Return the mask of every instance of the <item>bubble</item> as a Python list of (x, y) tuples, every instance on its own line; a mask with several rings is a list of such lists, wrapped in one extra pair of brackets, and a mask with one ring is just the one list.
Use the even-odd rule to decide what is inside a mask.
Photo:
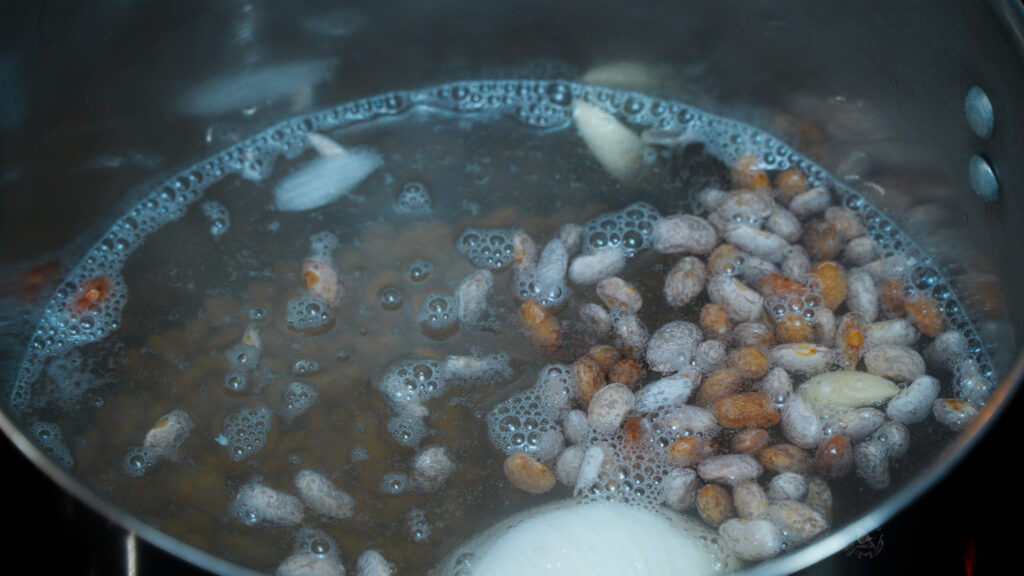
[(308, 527), (304, 527), (297, 532), (294, 549), (295, 553), (309, 553), (320, 557), (333, 556), (337, 556), (339, 552), (337, 543), (329, 534), (321, 530), (313, 529)]
[(430, 212), (432, 208), (432, 200), (427, 188), (423, 183), (417, 182), (410, 182), (405, 184), (399, 194), (395, 204), (395, 210), (400, 213), (407, 214), (426, 214)]
[(383, 493), (391, 495), (397, 495), (405, 492), (409, 485), (409, 478), (406, 474), (398, 472), (390, 472), (384, 474), (379, 485), (379, 489)]
[(238, 372), (230, 372), (225, 376), (224, 383), (224, 387), (233, 392), (245, 392), (248, 388), (248, 381), (246, 375)]
[(262, 307), (254, 307), (249, 310), (249, 318), (254, 322), (261, 322), (267, 318), (267, 312), (266, 308)]
[(457, 307), (453, 296), (439, 293), (432, 293), (427, 295), (422, 304), (418, 316), (418, 321), (424, 334), (435, 339), (443, 339), (449, 337), (457, 330), (458, 322)]
[(411, 263), (407, 272), (407, 276), (411, 282), (416, 283), (424, 282), (429, 277), (433, 270), (433, 266), (429, 261), (418, 259)]
[(65, 444), (63, 438), (63, 434), (59, 426), (53, 423), (40, 421), (35, 421), (29, 427), (29, 433), (36, 441), (44, 453), (65, 469), (71, 469), (74, 465), (74, 460), (68, 448)]
[(326, 331), (332, 327), (334, 322), (334, 315), (326, 303), (310, 294), (306, 294), (298, 298), (289, 301), (287, 305), (287, 324), (290, 329), (301, 332), (312, 334), (318, 334)]
[(141, 446), (136, 446), (129, 449), (122, 462), (122, 469), (129, 477), (139, 477), (145, 474), (160, 458), (150, 450)]
[(398, 310), (402, 306), (403, 300), (402, 295), (398, 288), (393, 286), (387, 286), (382, 288), (378, 296), (381, 308), (390, 311)]
[(284, 393), (282, 407), (282, 414), (288, 422), (309, 410), (317, 401), (319, 396), (318, 390), (311, 384), (300, 382), (292, 382), (288, 386)]
[(271, 426), (272, 412), (262, 405), (257, 407), (245, 408), (226, 417), (222, 425), (222, 433), (220, 441), (228, 451), (231, 461), (236, 462), (244, 460), (256, 453), (265, 445)]
[(630, 205), (617, 212), (600, 215), (590, 220), (584, 225), (583, 244), (585, 252), (590, 253), (607, 246), (623, 246), (629, 258), (646, 248), (649, 236), (653, 229), (654, 222), (660, 219), (660, 214), (652, 205), (642, 202), (638, 202)]
[(209, 231), (212, 236), (218, 237), (227, 232), (230, 226), (230, 216), (226, 207), (222, 204), (216, 201), (211, 200), (204, 202), (201, 206), (202, 210), (210, 225)]

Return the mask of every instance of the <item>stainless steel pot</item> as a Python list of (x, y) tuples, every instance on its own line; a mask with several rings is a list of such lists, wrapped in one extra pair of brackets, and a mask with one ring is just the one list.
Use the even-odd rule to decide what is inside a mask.
[[(225, 2), (4, 4), (0, 11), (0, 101), (1, 263), (8, 292), (28, 265), (76, 252), (96, 237), (139, 183), (205, 153), (209, 125), (247, 136), (289, 114), (376, 93), (474, 77), (550, 75), (573, 77), (609, 63), (631, 61), (664, 72), (655, 84), (641, 85), (627, 75), (607, 75), (602, 80), (686, 100), (786, 136), (785, 117), (818, 123), (827, 145), (801, 151), (864, 191), (884, 208), (897, 211), (924, 204), (939, 205), (952, 217), (926, 247), (967, 298), (979, 330), (992, 347), (994, 366), (1003, 381), (977, 419), (949, 445), (870, 511), (811, 545), (755, 568), (754, 573), (790, 572), (837, 552), (921, 496), (964, 458), (1011, 400), (1024, 366), (1018, 347), (1024, 307), (1011, 293), (1020, 282), (1021, 206), (1024, 109), (1017, 104), (1024, 93), (1024, 12), (1018, 2), (930, 3), (677, 2), (646, 2), (628, 7), (614, 2), (449, 2)], [(6, 411), (0, 411), (0, 425), (24, 453), (65, 489), (117, 523), (172, 553), (216, 572), (239, 572), (238, 568), (175, 541), (106, 502), (40, 453)], [(179, 105), (178, 97), (221, 75), (269, 67), (288, 60), (309, 63), (286, 81), (308, 85), (307, 97), (281, 105), (277, 83), (254, 84), (252, 101), (213, 103), (201, 119)], [(11, 319), (0, 350), (4, 393), (26, 343), (23, 328)], [(252, 107), (253, 117), (239, 116), (237, 109)]]

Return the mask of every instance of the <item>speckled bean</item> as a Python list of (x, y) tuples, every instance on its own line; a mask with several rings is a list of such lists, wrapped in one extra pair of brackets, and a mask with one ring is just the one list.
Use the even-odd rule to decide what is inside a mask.
[(788, 373), (782, 368), (778, 367), (774, 367), (757, 383), (756, 388), (775, 403), (781, 403), (785, 401), (792, 392), (792, 380)]
[(412, 468), (412, 478), (414, 487), (418, 490), (424, 492), (437, 492), (456, 470), (456, 465), (448, 452), (444, 447), (436, 446), (431, 446), (422, 449), (413, 457)]
[(857, 442), (867, 437), (880, 427), (885, 421), (885, 416), (883, 412), (875, 408), (869, 407), (861, 407), (847, 410), (838, 414), (833, 418), (826, 421), (824, 425), (826, 435), (843, 435), (853, 442)]
[(640, 293), (635, 286), (618, 277), (613, 276), (602, 280), (597, 284), (596, 289), (597, 294), (613, 316), (617, 314), (636, 314), (641, 310), (643, 303)]
[(733, 331), (732, 339), (735, 346), (742, 347), (767, 348), (775, 346), (776, 342), (774, 334), (774, 329), (766, 323), (759, 321), (753, 321), (737, 324)]
[(868, 372), (898, 382), (910, 382), (925, 373), (925, 363), (922, 357), (913, 349), (903, 346), (879, 345), (867, 349), (864, 354), (864, 363)]
[(745, 519), (750, 519), (762, 517), (766, 514), (769, 502), (765, 491), (757, 482), (742, 482), (734, 486), (732, 490), (732, 497), (735, 508), (739, 517)]
[(719, 534), (727, 548), (743, 560), (754, 562), (770, 559), (778, 555), (782, 550), (784, 542), (782, 531), (770, 520), (759, 518), (751, 520), (734, 518), (724, 521), (719, 528)]
[(683, 512), (690, 509), (696, 504), (699, 482), (696, 472), (690, 468), (674, 468), (668, 472), (663, 480), (664, 502), (669, 508), (678, 512)]
[(771, 214), (765, 224), (765, 228), (790, 243), (796, 242), (802, 234), (803, 228), (799, 219), (788, 210), (780, 206), (776, 206)]
[(644, 352), (648, 338), (648, 332), (645, 326), (636, 315), (629, 314), (625, 315), (616, 315), (613, 319), (614, 344), (625, 357), (636, 359), (640, 359)]
[(287, 557), (275, 570), (275, 576), (345, 576), (346, 572), (343, 564), (338, 556), (317, 554), (310, 552), (298, 552)]
[(939, 398), (934, 403), (932, 408), (933, 414), (937, 421), (945, 426), (954, 430), (962, 430), (977, 414), (977, 409), (969, 403), (963, 400), (952, 398)]
[(792, 373), (804, 375), (812, 375), (820, 373), (828, 369), (833, 360), (833, 351), (827, 347), (812, 343), (798, 343), (796, 344), (784, 344), (773, 347), (770, 352), (770, 357), (774, 364)]
[(473, 272), (464, 279), (455, 292), (459, 319), (460, 322), (471, 325), (477, 323), (482, 317), (488, 306), (487, 299), (494, 286), (494, 278), (491, 270), (481, 269)]
[(593, 445), (585, 450), (579, 469), (574, 489), (574, 495), (578, 495), (584, 492), (597, 481), (598, 476), (606, 459), (606, 454), (603, 446)]
[(787, 539), (798, 544), (808, 542), (824, 531), (829, 525), (822, 514), (805, 504), (791, 500), (785, 500), (769, 505), (768, 516), (780, 529)]
[(558, 481), (565, 486), (574, 487), (577, 481), (585, 453), (584, 448), (578, 444), (566, 448), (559, 457), (556, 463), (555, 470)]
[(690, 396), (694, 388), (693, 372), (681, 372), (655, 381), (641, 388), (635, 392), (635, 403), (634, 410), (640, 413), (650, 413), (665, 407), (684, 403)]
[(822, 439), (822, 428), (821, 421), (811, 404), (800, 394), (790, 394), (781, 410), (780, 427), (784, 437), (793, 444), (808, 449), (813, 449)]
[(253, 524), (262, 523), (291, 526), (299, 524), (303, 517), (303, 508), (302, 503), (297, 497), (275, 490), (257, 482), (247, 484), (240, 488), (234, 500), (233, 505), (236, 515), (242, 518), (244, 522)]
[(783, 472), (773, 477), (765, 490), (767, 498), (772, 502), (778, 502), (787, 500), (802, 501), (807, 494), (808, 486), (806, 478), (802, 475), (791, 472)]
[(731, 321), (736, 322), (758, 321), (762, 315), (763, 299), (761, 295), (735, 277), (724, 275), (718, 275), (708, 280), (707, 287), (708, 296), (712, 302), (721, 306)]
[(174, 458), (177, 451), (187, 438), (194, 425), (187, 413), (179, 409), (175, 409), (161, 417), (145, 435), (143, 446), (151, 451), (153, 455), (162, 458)]
[(920, 334), (913, 324), (905, 319), (896, 319), (872, 322), (864, 330), (865, 345), (869, 347), (879, 345), (910, 346), (918, 340)]
[(724, 236), (726, 241), (747, 252), (751, 255), (775, 263), (780, 263), (784, 258), (784, 251), (790, 244), (783, 238), (769, 231), (741, 224), (728, 226)]
[(571, 444), (578, 444), (586, 438), (590, 431), (590, 427), (586, 413), (578, 409), (573, 409), (568, 412), (563, 419), (562, 427), (566, 440)]
[(714, 211), (727, 222), (744, 224), (756, 227), (760, 227), (764, 220), (769, 217), (773, 210), (775, 205), (772, 199), (760, 192), (754, 191), (738, 191), (730, 194), (721, 201)]
[(928, 366), (935, 370), (946, 370), (951, 368), (955, 362), (962, 358), (967, 349), (967, 339), (958, 331), (947, 331), (938, 335), (925, 349), (923, 355)]
[(797, 245), (792, 245), (784, 251), (783, 258), (780, 264), (780, 272), (785, 275), (792, 278), (801, 278), (809, 272), (811, 268), (811, 260), (807, 251), (804, 247)]
[(579, 314), (579, 323), (584, 333), (591, 339), (598, 340), (606, 336), (612, 329), (612, 320), (611, 316), (605, 308), (599, 304), (593, 303), (587, 303), (581, 307)]
[(663, 325), (652, 335), (647, 344), (646, 353), (646, 359), (651, 369), (658, 372), (665, 373), (677, 372), (690, 366), (702, 337), (700, 328), (692, 323), (684, 321), (672, 321)]
[(600, 249), (593, 253), (576, 256), (572, 261), (568, 270), (568, 278), (577, 285), (593, 285), (604, 279), (618, 274), (625, 266), (627, 258), (624, 250), (619, 246), (611, 246)]
[(879, 306), (879, 294), (873, 277), (861, 267), (848, 271), (847, 278), (847, 290), (846, 305), (850, 311), (859, 315), (867, 322), (874, 322), (878, 316)]
[(365, 550), (359, 557), (356, 564), (355, 576), (393, 576), (396, 572), (395, 566), (390, 563), (378, 552), (374, 550)]
[(869, 236), (863, 236), (849, 240), (843, 252), (842, 258), (845, 263), (850, 266), (862, 266), (871, 262), (877, 259), (880, 253), (878, 246), (874, 239)]
[(619, 383), (611, 383), (598, 390), (594, 395), (588, 407), (588, 421), (594, 430), (603, 433), (610, 433), (617, 429), (625, 416), (634, 407), (635, 399), (632, 391), (624, 385)]
[(701, 374), (708, 374), (713, 372), (724, 366), (727, 355), (727, 345), (721, 340), (715, 340), (705, 340), (698, 345), (696, 352), (696, 367)]
[(750, 456), (742, 454), (729, 454), (710, 457), (705, 460), (697, 467), (697, 472), (700, 477), (707, 482), (735, 485), (742, 482), (753, 481), (763, 472), (763, 467), (757, 460)]
[(827, 189), (823, 187), (816, 187), (793, 197), (789, 205), (789, 210), (798, 218), (803, 220), (813, 215), (824, 211), (832, 204), (831, 195)]
[(570, 257), (579, 253), (582, 247), (583, 227), (575, 223), (569, 222), (560, 226), (555, 236), (561, 241)]
[(695, 254), (700, 255), (709, 253), (718, 243), (718, 234), (710, 223), (702, 218), (687, 214), (678, 214), (662, 218), (655, 222), (650, 238), (652, 248), (656, 251), (663, 254)]
[(666, 302), (673, 307), (678, 307), (687, 305), (703, 292), (707, 279), (707, 270), (705, 264), (698, 258), (691, 256), (686, 256), (679, 260), (673, 267), (666, 276), (663, 291)]
[(915, 379), (895, 396), (891, 398), (886, 406), (886, 415), (893, 421), (910, 424), (923, 421), (931, 411), (932, 407), (940, 392), (941, 385), (938, 379), (925, 375)]
[(821, 514), (827, 522), (832, 523), (832, 515), (833, 499), (831, 490), (826, 481), (817, 477), (810, 477), (808, 480), (808, 490), (805, 498), (804, 503)]
[(880, 426), (870, 437), (870, 440), (881, 444), (885, 449), (887, 457), (891, 460), (900, 458), (906, 453), (909, 447), (910, 439), (910, 435), (909, 430), (905, 424), (899, 422), (889, 421)]

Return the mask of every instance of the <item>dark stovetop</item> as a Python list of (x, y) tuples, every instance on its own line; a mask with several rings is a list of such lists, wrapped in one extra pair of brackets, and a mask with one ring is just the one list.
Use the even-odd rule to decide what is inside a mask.
[[(1010, 562), (1015, 561), (1024, 508), (1020, 471), (1012, 467), (1017, 461), (1022, 436), (1017, 429), (1024, 420), (1024, 398), (1017, 398), (982, 442), (941, 484), (877, 531), (867, 535), (860, 547), (850, 548), (802, 572), (800, 576), (925, 573), (959, 575), (1006, 573)], [(63, 493), (5, 439), (0, 447), (0, 459), (6, 498), (10, 532), (3, 542), (10, 562), (19, 558), (28, 559), (32, 567), (48, 574), (104, 576), (125, 573), (124, 533)], [(139, 576), (210, 576), (148, 545), (139, 544)], [(974, 566), (967, 567), (973, 550)]]

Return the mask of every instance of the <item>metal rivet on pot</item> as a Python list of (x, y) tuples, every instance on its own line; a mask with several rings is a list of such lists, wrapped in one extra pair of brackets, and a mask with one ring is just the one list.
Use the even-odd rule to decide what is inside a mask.
[(969, 165), (969, 178), (970, 184), (975, 193), (985, 201), (990, 203), (997, 201), (999, 197), (999, 188), (996, 176), (991, 166), (985, 159), (978, 155), (974, 155), (970, 160)]
[(980, 138), (987, 139), (991, 137), (994, 127), (994, 115), (992, 105), (986, 93), (979, 86), (974, 86), (968, 91), (965, 101), (965, 112), (968, 123), (974, 133)]

